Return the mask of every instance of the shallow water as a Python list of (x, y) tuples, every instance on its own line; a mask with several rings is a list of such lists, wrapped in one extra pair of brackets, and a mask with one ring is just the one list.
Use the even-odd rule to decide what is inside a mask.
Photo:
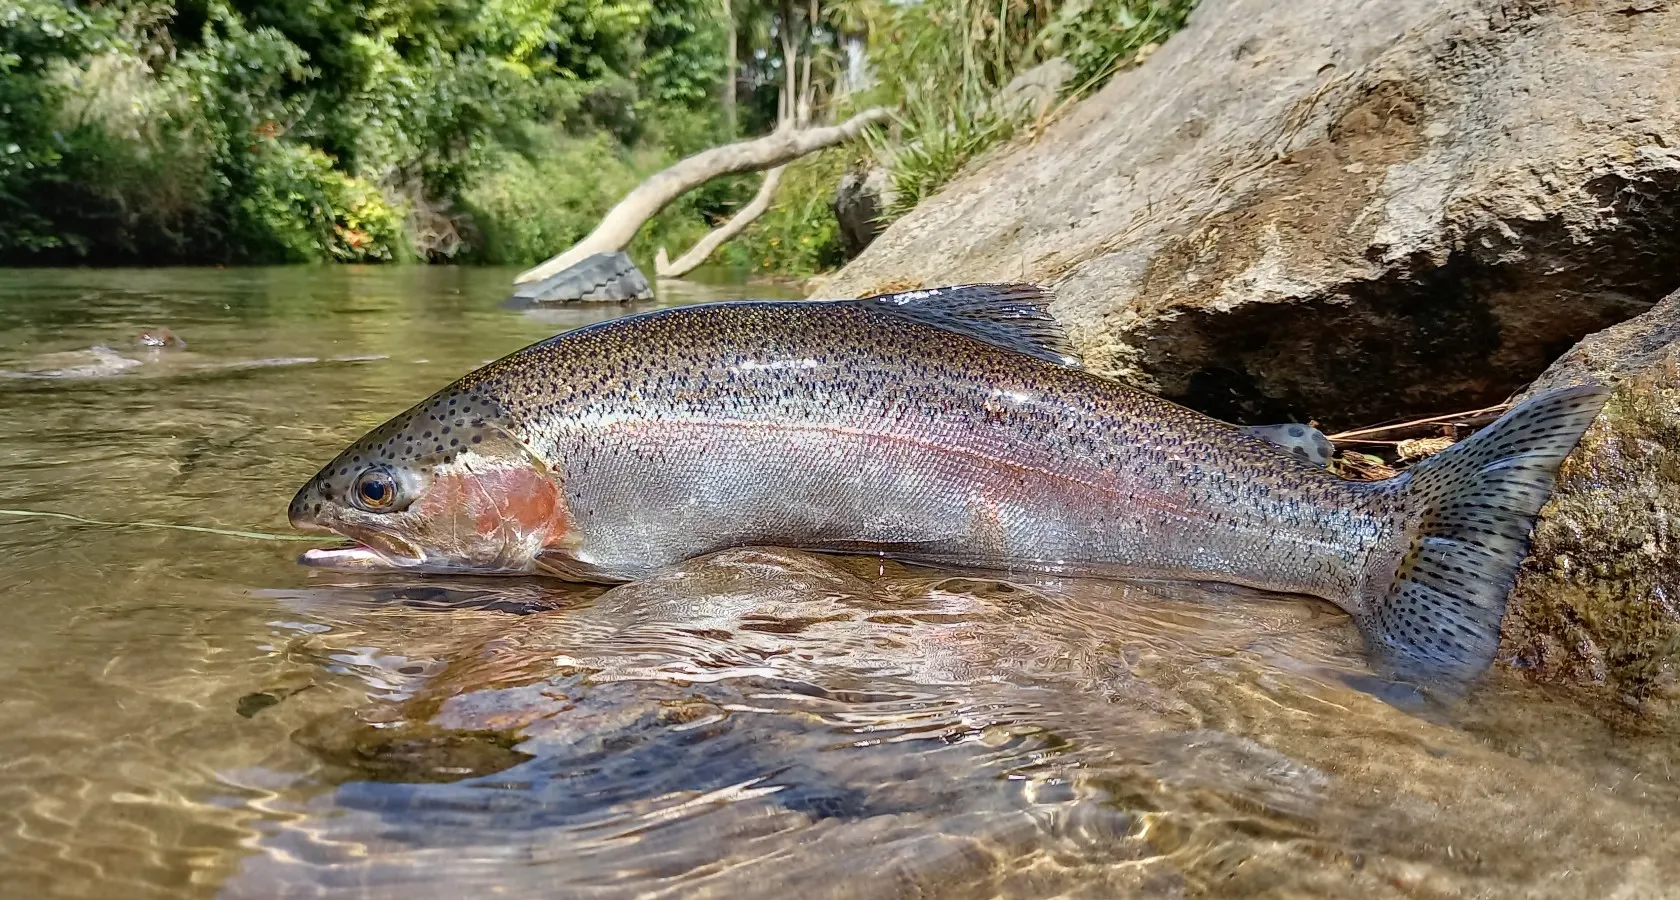
[[(1678, 893), (1680, 788), (1673, 735), (1616, 733), (1570, 702), (1497, 676), (1459, 699), (1386, 684), (1369, 671), (1347, 618), (1316, 602), (1190, 587), (990, 578), (767, 550), (734, 551), (610, 592), (537, 581), (349, 576), (295, 566), (299, 544), (0, 516), (0, 592), (8, 615), (0, 636), (0, 896), (8, 897), (1356, 897), (1659, 897)], [(0, 506), (285, 533), (284, 507), (295, 487), (349, 439), (474, 366), (557, 330), (620, 311), (600, 308), (536, 315), (499, 309), (512, 272), (416, 268), (0, 272), (0, 370), (46, 377), (0, 377)], [(122, 343), (139, 327), (162, 324), (188, 340), (180, 353), (148, 355)], [(101, 343), (139, 363), (92, 374), (65, 363)], [(691, 287), (667, 293), (672, 302), (753, 291)]]

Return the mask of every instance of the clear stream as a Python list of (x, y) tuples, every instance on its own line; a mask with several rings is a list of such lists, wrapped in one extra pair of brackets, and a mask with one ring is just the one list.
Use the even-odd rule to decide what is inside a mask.
[[(1680, 897), (1680, 767), (1673, 735), (1618, 733), (1573, 703), (1498, 675), (1460, 700), (1424, 696), (1373, 678), (1348, 619), (1320, 603), (1196, 588), (1065, 581), (1019, 582), (766, 550), (735, 551), (611, 592), (535, 580), (358, 577), (297, 567), (299, 543), (0, 516), (0, 897), (554, 897), (880, 898), (1077, 897)], [(124, 522), (155, 521), (285, 533), (284, 506), (297, 486), (349, 439), (481, 363), (559, 330), (622, 311), (611, 307), (532, 315), (499, 308), (511, 271), (413, 268), (0, 272), (0, 505)], [(172, 354), (134, 349), (132, 334), (162, 324), (189, 342)], [(687, 287), (664, 299), (674, 303), (765, 289)]]

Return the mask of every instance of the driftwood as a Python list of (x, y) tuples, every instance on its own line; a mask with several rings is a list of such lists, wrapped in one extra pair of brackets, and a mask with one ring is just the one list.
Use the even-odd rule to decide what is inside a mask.
[(888, 120), (888, 110), (876, 107), (860, 113), (838, 125), (801, 129), (779, 129), (767, 136), (712, 148), (687, 158), (643, 181), (607, 213), (597, 228), (572, 248), (521, 274), (514, 281), (520, 284), (548, 277), (597, 252), (620, 251), (645, 222), (686, 192), (720, 176), (777, 167), (816, 151), (856, 139), (868, 127)]
[(717, 248), (743, 231), (769, 208), (785, 167), (779, 166), (766, 171), (760, 188), (754, 198), (725, 223), (711, 231), (674, 262), (669, 260), (663, 247), (659, 248), (655, 262), (656, 277), (679, 278), (701, 265)]

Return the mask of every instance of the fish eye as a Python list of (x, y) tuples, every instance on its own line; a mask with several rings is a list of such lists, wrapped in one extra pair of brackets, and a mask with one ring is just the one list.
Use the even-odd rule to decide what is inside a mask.
[(395, 504), (398, 496), (399, 487), (396, 479), (388, 469), (382, 466), (377, 466), (365, 470), (358, 476), (353, 488), (353, 495), (356, 505), (369, 512), (382, 512), (390, 510)]

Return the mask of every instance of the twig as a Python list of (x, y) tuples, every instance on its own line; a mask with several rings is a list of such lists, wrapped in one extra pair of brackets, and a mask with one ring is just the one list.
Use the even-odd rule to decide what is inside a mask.
[(1362, 436), (1433, 424), (1446, 424), (1470, 418), (1502, 413), (1511, 407), (1511, 403), (1503, 403), (1491, 407), (1424, 418), (1420, 419), (1347, 431), (1327, 436), (1331, 442), (1344, 441)]

